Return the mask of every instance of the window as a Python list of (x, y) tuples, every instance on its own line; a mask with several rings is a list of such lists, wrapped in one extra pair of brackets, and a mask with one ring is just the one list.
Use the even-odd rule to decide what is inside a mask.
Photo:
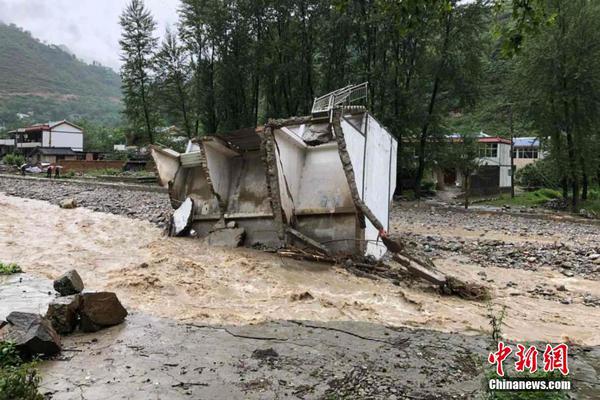
[(484, 143), (480, 144), (479, 152), (479, 156), (481, 157), (492, 158), (496, 158), (498, 155), (498, 144), (496, 143)]
[(535, 159), (539, 158), (539, 152), (537, 148), (515, 148), (513, 152), (513, 157), (519, 159)]

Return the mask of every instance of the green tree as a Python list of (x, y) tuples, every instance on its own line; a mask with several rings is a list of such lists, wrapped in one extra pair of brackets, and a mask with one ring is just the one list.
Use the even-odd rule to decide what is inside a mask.
[(190, 105), (190, 82), (189, 77), (191, 70), (188, 58), (183, 49), (178, 42), (177, 36), (167, 28), (164, 39), (155, 57), (153, 65), (156, 75), (156, 79), (154, 83), (157, 88), (157, 95), (164, 107), (164, 112), (168, 115), (174, 117), (174, 122), (182, 128), (188, 138), (192, 138), (196, 133), (193, 124), (193, 117)]
[(153, 57), (158, 41), (154, 36), (156, 24), (150, 12), (145, 6), (143, 0), (131, 0), (120, 17), (120, 22), (122, 29), (122, 36), (119, 42), (122, 50), (121, 59), (123, 63), (121, 70), (122, 86), (125, 108), (124, 112), (131, 128), (134, 132), (145, 131), (146, 137), (150, 143), (154, 143), (154, 131), (156, 126), (155, 103), (151, 92), (152, 80), (151, 72), (153, 65)]

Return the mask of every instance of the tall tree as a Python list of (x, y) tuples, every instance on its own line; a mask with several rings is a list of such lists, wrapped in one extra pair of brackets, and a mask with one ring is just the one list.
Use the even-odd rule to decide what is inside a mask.
[(153, 55), (158, 42), (154, 35), (156, 24), (150, 12), (145, 6), (143, 0), (131, 0), (120, 17), (120, 22), (122, 29), (122, 36), (119, 42), (122, 50), (121, 59), (123, 63), (121, 71), (125, 108), (125, 114), (132, 129), (145, 131), (148, 141), (154, 144), (155, 114), (151, 91), (152, 79), (151, 75)]
[(191, 71), (188, 58), (174, 33), (167, 29), (164, 39), (155, 57), (154, 66), (156, 77), (155, 85), (157, 86), (158, 95), (165, 107), (165, 112), (174, 117), (174, 122), (182, 128), (188, 138), (192, 138), (196, 134), (193, 124), (193, 115), (190, 105), (190, 80), (189, 78)]

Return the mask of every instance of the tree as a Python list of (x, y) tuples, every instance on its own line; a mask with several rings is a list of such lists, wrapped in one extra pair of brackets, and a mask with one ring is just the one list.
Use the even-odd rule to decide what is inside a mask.
[(600, 56), (600, 4), (587, 0), (552, 0), (544, 3), (537, 12), (552, 15), (550, 22), (536, 27), (522, 42), (517, 53), (518, 66), (516, 78), (522, 95), (519, 100), (522, 108), (526, 109), (529, 117), (539, 129), (541, 136), (550, 138), (552, 157), (558, 164), (558, 170), (563, 172), (562, 183), (565, 196), (569, 185), (571, 193), (571, 205), (573, 212), (579, 209), (579, 199), (586, 198), (590, 176), (597, 170), (598, 136), (597, 126), (600, 122), (600, 100), (596, 95), (600, 89), (600, 65), (596, 62)]
[(164, 105), (164, 112), (169, 116), (173, 117), (175, 124), (181, 126), (187, 137), (192, 138), (196, 133), (193, 124), (193, 118), (190, 103), (190, 82), (189, 78), (191, 71), (189, 60), (183, 49), (178, 42), (177, 36), (167, 29), (164, 39), (155, 57), (153, 65), (157, 79), (154, 83), (157, 87), (158, 97)]
[(120, 22), (122, 29), (122, 36), (119, 42), (122, 50), (121, 59), (123, 63), (121, 70), (122, 86), (125, 108), (124, 112), (131, 128), (135, 131), (145, 131), (147, 140), (154, 144), (154, 131), (156, 124), (156, 118), (151, 90), (152, 80), (151, 76), (153, 57), (158, 41), (154, 36), (156, 24), (150, 12), (145, 6), (143, 0), (131, 0), (120, 17)]

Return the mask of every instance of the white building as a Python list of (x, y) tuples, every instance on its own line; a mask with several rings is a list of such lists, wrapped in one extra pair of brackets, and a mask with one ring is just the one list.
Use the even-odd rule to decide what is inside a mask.
[(65, 148), (77, 152), (83, 152), (83, 147), (84, 133), (82, 128), (65, 120), (61, 121), (34, 125), (9, 132), (17, 150), (21, 150), (27, 154), (37, 148)]

